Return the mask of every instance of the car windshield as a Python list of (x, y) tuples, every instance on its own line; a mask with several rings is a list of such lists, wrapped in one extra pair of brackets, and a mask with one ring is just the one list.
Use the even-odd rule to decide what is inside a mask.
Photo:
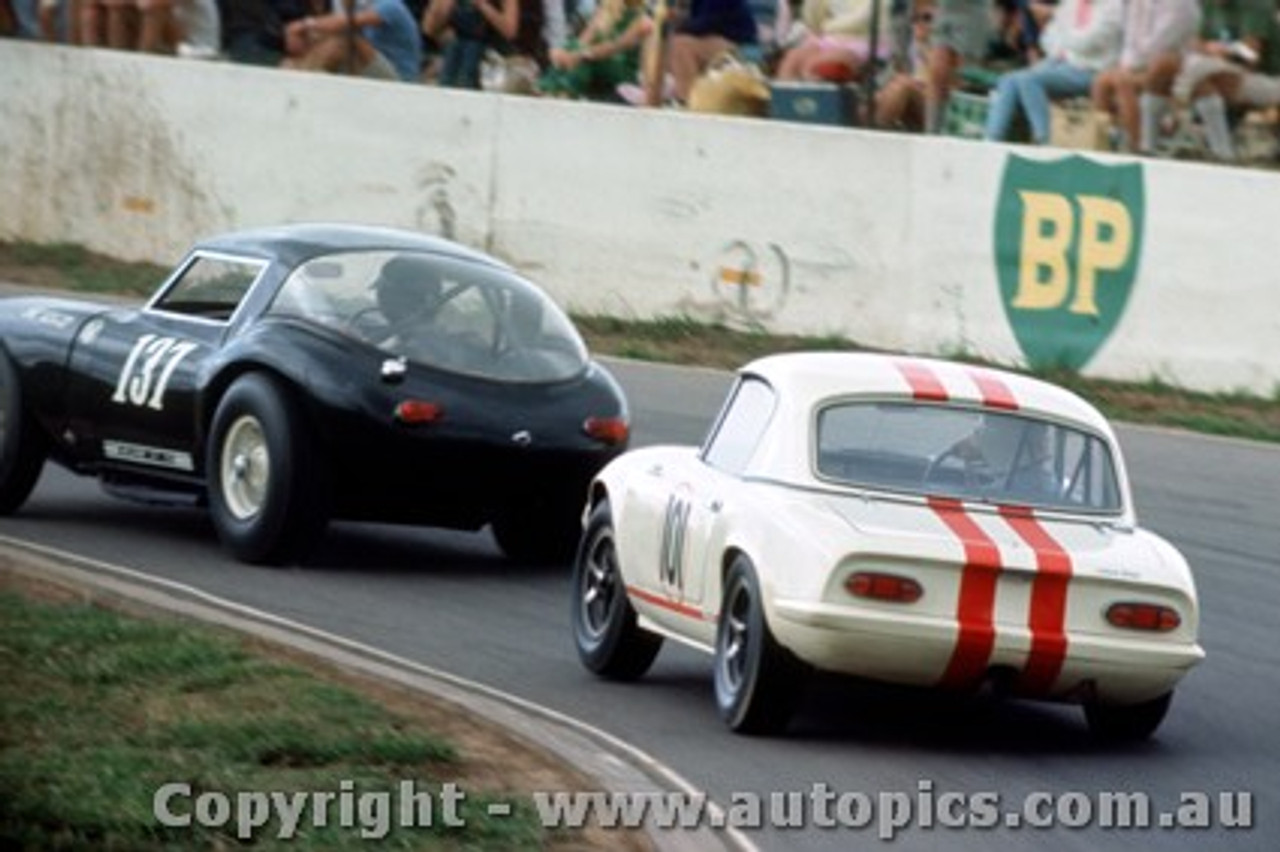
[(370, 343), (388, 354), (433, 367), (484, 378), (518, 382), (550, 382), (577, 376), (587, 365), (587, 349), (566, 315), (542, 292), (509, 271), (466, 260), (425, 253), (384, 251), (339, 252), (315, 258), (298, 267), (283, 285), (270, 310), (275, 314), (302, 317)]
[(816, 424), (816, 469), (821, 478), (859, 487), (1004, 504), (1020, 504), (1075, 512), (1116, 513), (1122, 508), (1109, 446), (1096, 435), (1074, 427), (1030, 416), (919, 402), (858, 402), (833, 403), (820, 410)]

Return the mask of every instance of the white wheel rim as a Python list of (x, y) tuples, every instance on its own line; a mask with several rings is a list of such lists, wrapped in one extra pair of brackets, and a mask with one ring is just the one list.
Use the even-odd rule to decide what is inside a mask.
[(227, 508), (236, 519), (243, 521), (253, 518), (262, 510), (270, 483), (270, 456), (262, 426), (256, 417), (244, 415), (233, 422), (224, 439), (220, 465), (222, 493)]

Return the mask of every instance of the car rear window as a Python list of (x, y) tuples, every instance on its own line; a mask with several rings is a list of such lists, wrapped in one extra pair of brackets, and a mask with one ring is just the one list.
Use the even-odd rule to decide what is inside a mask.
[(819, 478), (861, 487), (1004, 504), (1021, 504), (1060, 510), (1096, 513), (1117, 513), (1122, 507), (1112, 456), (1107, 442), (1093, 433), (1066, 424), (1024, 415), (929, 403), (860, 401), (827, 405), (816, 418), (816, 468)]
[(299, 266), (286, 281), (272, 304), (271, 313), (301, 317), (337, 330), (390, 354), (432, 367), (489, 379), (530, 383), (563, 380), (580, 374), (587, 365), (587, 349), (566, 314), (542, 291), (507, 270), (447, 256), (415, 252), (363, 251), (336, 253), (315, 258)]

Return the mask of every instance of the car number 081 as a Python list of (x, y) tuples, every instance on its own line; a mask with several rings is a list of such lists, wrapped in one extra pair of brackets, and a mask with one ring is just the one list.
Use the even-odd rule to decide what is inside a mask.
[(665, 518), (661, 552), (661, 564), (662, 580), (668, 585), (678, 589), (683, 589), (683, 577), (682, 566), (685, 535), (690, 513), (690, 502), (686, 499), (673, 495), (668, 502)]

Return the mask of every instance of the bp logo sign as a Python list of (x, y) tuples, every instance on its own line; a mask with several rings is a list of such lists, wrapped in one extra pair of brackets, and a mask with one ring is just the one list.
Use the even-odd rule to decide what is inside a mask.
[(1010, 155), (1006, 163), (998, 201), (995, 228), (995, 253), (1002, 303), (1021, 350), (1032, 367), (1065, 367), (1076, 371), (1086, 365), (1117, 326), (1131, 294), (1141, 256), (1144, 209), (1143, 174), (1141, 164), (1103, 165), (1077, 156), (1051, 161), (1032, 161)]

